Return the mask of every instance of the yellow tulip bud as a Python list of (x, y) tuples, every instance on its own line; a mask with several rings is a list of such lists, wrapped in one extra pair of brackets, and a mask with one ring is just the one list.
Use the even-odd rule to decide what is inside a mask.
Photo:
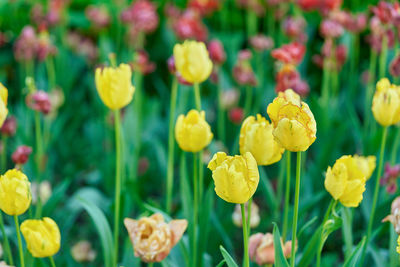
[(280, 144), (276, 142), (272, 133), (273, 131), (273, 127), (267, 119), (258, 114), (256, 118), (254, 116), (250, 116), (246, 118), (241, 127), (239, 143), (240, 149), (240, 153), (243, 154), (246, 152), (250, 152), (256, 160), (258, 165), (269, 165), (274, 163), (280, 160), (284, 152), (284, 148)]
[(7, 88), (1, 83), (0, 84), (0, 127), (2, 126), (7, 116), (8, 112), (7, 106), (8, 92)]
[(198, 112), (197, 110), (190, 110), (186, 116), (180, 115), (177, 120), (175, 127), (175, 137), (180, 148), (185, 151), (190, 152), (196, 152), (200, 151), (206, 147), (211, 141), (213, 137), (210, 126), (205, 119), (205, 111)]
[(191, 41), (186, 41), (182, 44), (176, 44), (174, 47), (173, 52), (175, 64), (177, 70), (185, 80), (191, 83), (200, 83), (206, 80), (210, 76), (212, 69), (213, 65), (211, 60), (209, 56), (208, 50), (203, 42)]
[(366, 177), (362, 170), (358, 166), (357, 161), (351, 156), (343, 156), (335, 162), (332, 168), (329, 166), (326, 175), (324, 184), (326, 189), (331, 195), (335, 200), (339, 200), (344, 206), (349, 207), (357, 207), (363, 199), (363, 195), (362, 195), (365, 190)]
[(61, 235), (58, 227), (55, 221), (50, 218), (46, 217), (41, 220), (25, 220), (21, 225), (21, 231), (27, 244), (27, 247), (32, 256), (39, 258), (48, 257), (52, 256), (58, 252), (60, 248)]
[(5, 174), (0, 177), (0, 209), (7, 214), (13, 216), (22, 214), (29, 208), (31, 201), (30, 183), (26, 175), (20, 171), (16, 169), (11, 169), (13, 170), (8, 170)]
[(286, 149), (293, 152), (306, 151), (316, 138), (316, 122), (312, 113), (307, 104), (301, 101), (300, 96), (296, 94), (293, 90), (289, 89), (284, 92), (280, 92), (271, 104), (268, 105), (267, 112), (274, 126), (273, 134), (277, 142)]
[(376, 84), (376, 91), (373, 98), (372, 109), (373, 114), (376, 121), (383, 126), (388, 126), (393, 125), (400, 122), (400, 87), (390, 83), (387, 78), (383, 78)]
[(376, 157), (374, 156), (365, 156), (367, 157), (355, 155), (353, 157), (357, 164), (357, 165), (364, 174), (367, 181), (370, 178), (376, 167)]
[(207, 167), (212, 171), (212, 175), (215, 185), (216, 194), (225, 201), (232, 203), (242, 204), (246, 202), (252, 197), (256, 190), (259, 182), (259, 173), (256, 161), (250, 152), (246, 152), (244, 155), (238, 156), (229, 156), (222, 152), (217, 152), (213, 157)]
[(104, 104), (111, 109), (115, 110), (123, 108), (131, 102), (135, 89), (132, 84), (131, 79), (132, 74), (130, 66), (126, 64), (120, 64), (119, 67), (113, 67), (97, 68), (95, 74), (95, 81), (97, 90), (100, 97)]

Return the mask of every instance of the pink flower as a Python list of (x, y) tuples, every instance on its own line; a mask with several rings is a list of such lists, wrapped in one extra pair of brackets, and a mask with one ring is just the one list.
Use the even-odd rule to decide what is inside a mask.
[(134, 63), (132, 65), (132, 69), (135, 70), (139, 70), (142, 74), (146, 75), (154, 71), (156, 67), (155, 63), (150, 61), (149, 56), (147, 52), (143, 50), (139, 50), (136, 54)]
[(384, 174), (381, 180), (381, 185), (386, 185), (386, 189), (389, 194), (393, 194), (396, 193), (397, 189), (397, 178), (399, 177), (400, 173), (400, 164), (399, 164), (392, 166), (391, 167), (389, 163), (386, 163), (385, 167)]
[(159, 18), (157, 13), (156, 6), (151, 2), (147, 0), (139, 0), (134, 2), (129, 8), (121, 13), (121, 18), (122, 22), (132, 24), (136, 31), (147, 33), (154, 32), (158, 26), (159, 22)]
[(32, 60), (35, 58), (38, 42), (38, 40), (35, 31), (33, 27), (28, 25), (23, 28), (20, 35), (17, 39), (14, 45), (14, 52), (16, 60), (21, 61), (27, 61)]
[(22, 145), (18, 147), (12, 155), (12, 161), (17, 165), (21, 165), (25, 164), (28, 160), (30, 155), (32, 152), (32, 148), (28, 146)]
[(11, 116), (7, 117), (2, 126), (0, 130), (2, 134), (8, 137), (14, 136), (16, 132), (17, 126), (17, 122), (15, 117), (14, 116)]
[(208, 36), (208, 32), (207, 28), (202, 21), (199, 13), (195, 10), (191, 9), (187, 9), (178, 18), (174, 18), (172, 23), (172, 27), (175, 33), (180, 40), (193, 39), (200, 41), (205, 41)]
[(302, 17), (287, 17), (283, 22), (283, 28), (285, 35), (289, 37), (291, 39), (300, 42), (305, 42), (307, 38), (307, 37), (304, 32), (305, 32), (306, 22), (304, 18)]
[(400, 54), (394, 58), (390, 64), (389, 70), (391, 75), (395, 77), (396, 77), (400, 76)]
[(371, 9), (375, 16), (377, 16), (382, 24), (387, 24), (391, 22), (396, 16), (396, 10), (393, 4), (388, 2), (382, 1), (380, 1), (377, 6), (372, 7)]
[(283, 92), (288, 89), (292, 89), (297, 93), (302, 96), (304, 96), (308, 95), (309, 91), (309, 87), (307, 83), (301, 79), (300, 74), (295, 68), (289, 67), (284, 67), (277, 73), (276, 78), (276, 85), (275, 90), (278, 94), (278, 92)]
[(302, 60), (304, 56), (305, 52), (305, 46), (302, 44), (295, 42), (288, 44), (276, 49), (272, 50), (271, 55), (274, 58), (282, 62), (283, 63), (288, 64), (299, 65)]
[(250, 44), (254, 49), (255, 50), (259, 52), (265, 51), (270, 49), (274, 46), (274, 42), (273, 39), (267, 36), (260, 34), (257, 35), (250, 38)]
[(233, 76), (235, 80), (239, 85), (248, 86), (256, 86), (257, 84), (257, 80), (253, 70), (250, 63), (250, 58), (251, 60), (252, 55), (250, 50), (243, 50), (239, 52), (238, 59), (233, 69)]
[(49, 97), (49, 96), (46, 92), (42, 90), (38, 90), (28, 95), (26, 99), (27, 106), (36, 111), (42, 112), (44, 114), (48, 114), (51, 110), (51, 103)]
[(328, 38), (337, 38), (341, 36), (343, 34), (344, 30), (341, 24), (338, 22), (334, 20), (330, 19), (327, 19), (323, 20), (320, 27), (320, 31), (323, 37)]
[(108, 26), (110, 22), (110, 16), (106, 7), (104, 6), (97, 6), (91, 5), (86, 8), (85, 12), (86, 16), (96, 28), (104, 28)]
[(190, 0), (189, 4), (188, 5), (189, 7), (197, 10), (203, 15), (208, 15), (219, 9), (220, 5), (220, 4), (219, 0)]
[(222, 41), (216, 40), (218, 39), (214, 39), (209, 42), (207, 48), (208, 46), (209, 55), (214, 64), (218, 65), (222, 65), (226, 60), (226, 54), (223, 46), (221, 42)]

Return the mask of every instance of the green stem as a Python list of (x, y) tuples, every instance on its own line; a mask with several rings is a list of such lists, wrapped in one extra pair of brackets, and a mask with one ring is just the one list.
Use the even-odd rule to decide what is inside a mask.
[(219, 79), (218, 84), (217, 91), (218, 89), (218, 122), (217, 120), (218, 133), (219, 139), (223, 142), (221, 143), (225, 143), (225, 136), (226, 138), (225, 131), (225, 115), (224, 110), (222, 106), (222, 93), (223, 89), (222, 88), (222, 84), (221, 79)]
[(351, 58), (350, 67), (349, 78), (350, 86), (350, 90), (351, 96), (354, 96), (357, 83), (358, 79), (355, 77), (358, 77), (357, 73), (357, 69), (359, 58), (359, 34), (355, 33), (354, 33), (352, 37), (352, 52), (353, 56)]
[(196, 153), (193, 153), (193, 193), (194, 197), (193, 208), (193, 236), (192, 245), (193, 253), (192, 251), (193, 257), (193, 266), (197, 266), (197, 231), (198, 211), (198, 198), (199, 200), (198, 191), (198, 173), (198, 158)]
[(345, 260), (347, 260), (350, 256), (352, 252), (353, 245), (353, 241), (352, 222), (352, 216), (353, 218), (352, 211), (348, 208), (344, 207), (342, 210), (343, 223), (342, 226), (343, 235), (345, 243)]
[(40, 113), (37, 111), (35, 111), (35, 127), (36, 147), (36, 155), (37, 173), (37, 177), (39, 184), (41, 181), (41, 174), (43, 167), (43, 142), (41, 124), (40, 117)]
[(290, 151), (286, 151), (286, 181), (285, 198), (284, 209), (283, 228), (282, 237), (285, 242), (286, 238), (286, 237), (288, 225), (289, 202), (290, 198), (290, 193), (291, 173), (291, 153)]
[(247, 20), (246, 27), (247, 25), (247, 32), (248, 38), (252, 37), (253, 36), (257, 33), (257, 17), (253, 10), (250, 7), (249, 9), (248, 7), (246, 16)]
[(52, 256), (50, 256), (49, 259), (52, 267), (56, 267), (56, 265)]
[(56, 77), (54, 65), (53, 59), (52, 57), (48, 57), (45, 62), (48, 76), (49, 86), (49, 90), (55, 89), (54, 88), (56, 84)]
[(331, 73), (328, 69), (329, 64), (328, 59), (324, 59), (323, 66), (323, 77), (321, 93), (322, 102), (323, 106), (326, 106), (328, 104), (330, 93), (329, 94), (330, 88), (329, 88), (331, 77)]
[(300, 187), (300, 183), (301, 163), (301, 152), (297, 152), (296, 176), (295, 191), (294, 212), (293, 220), (292, 235), (292, 241), (291, 262), (291, 267), (295, 267), (295, 252), (297, 228), (298, 214), (299, 201)]
[(18, 242), (19, 253), (20, 259), (20, 266), (23, 267), (25, 266), (24, 261), (24, 257), (22, 244), (21, 235), (19, 227), (18, 216), (14, 215), (14, 219), (15, 223), (17, 236)]
[(382, 47), (379, 62), (379, 78), (381, 78), (385, 77), (386, 73), (386, 68), (388, 44), (388, 39), (386, 34), (383, 34), (382, 41)]
[(11, 264), (9, 265), (14, 265), (13, 260), (12, 254), (11, 251), (9, 242), (8, 237), (5, 231), (3, 217), (2, 212), (0, 212), (0, 227), (4, 241), (4, 243), (3, 241), (5, 251), (7, 255), (8, 261)]
[(248, 236), (247, 237), (249, 238), (251, 230), (251, 210), (253, 199), (254, 198), (250, 198), (248, 202), (247, 213), (247, 229), (248, 227), (247, 232)]
[(155, 265), (153, 264), (155, 263), (151, 262), (146, 265), (149, 267), (153, 267)]
[(364, 109), (364, 116), (365, 120), (364, 127), (364, 133), (366, 134), (368, 131), (369, 126), (371, 117), (371, 103), (373, 92), (374, 85), (375, 81), (376, 72), (377, 60), (377, 53), (372, 49), (371, 48), (370, 61), (368, 75), (368, 79), (366, 95)]
[(3, 153), (1, 155), (1, 171), (4, 172), (6, 171), (7, 161), (7, 137), (5, 136), (4, 135), (2, 139), (3, 141)]
[(373, 197), (372, 207), (371, 209), (369, 221), (367, 231), (366, 242), (363, 251), (361, 259), (361, 263), (363, 263), (365, 255), (371, 235), (372, 231), (372, 229), (376, 207), (379, 194), (380, 180), (381, 178), (384, 159), (384, 155), (387, 136), (388, 127), (387, 126), (383, 128), (383, 133), (381, 143), (378, 168)]
[(395, 140), (394, 140), (392, 152), (391, 157), (391, 164), (394, 165), (396, 163), (397, 155), (400, 143), (400, 127), (397, 127), (396, 130)]
[(120, 205), (121, 183), (121, 159), (120, 161), (121, 154), (121, 144), (120, 139), (121, 135), (120, 122), (120, 113), (119, 109), (114, 111), (115, 131), (115, 135), (116, 157), (116, 165), (115, 174), (116, 178), (115, 191), (115, 202), (114, 225), (114, 266), (117, 266), (118, 260), (118, 256), (119, 234), (119, 229), (120, 209)]
[(246, 95), (244, 111), (245, 117), (249, 116), (251, 112), (252, 97), (253, 91), (251, 86), (247, 86), (246, 89)]
[(198, 181), (199, 187), (199, 203), (203, 202), (202, 201), (203, 195), (204, 179), (203, 156), (203, 151), (199, 151), (198, 154), (199, 173), (199, 177)]
[(134, 78), (136, 90), (135, 91), (134, 108), (136, 121), (135, 130), (134, 145), (133, 160), (134, 161), (131, 167), (130, 173), (133, 181), (136, 182), (138, 174), (138, 164), (140, 155), (141, 143), (142, 116), (143, 93), (142, 82), (143, 75), (138, 71), (134, 71)]
[[(319, 244), (317, 248), (318, 248), (317, 253), (317, 261), (316, 266), (319, 267), (321, 262), (321, 255), (324, 242), (322, 239), (323, 235), (321, 231), (320, 239), (319, 240)], [(337, 203), (333, 198), (330, 203), (323, 219), (322, 226), (323, 229), (325, 223), (329, 217), (332, 209), (336, 204)]]
[(249, 267), (249, 262), (248, 245), (248, 238), (247, 229), (245, 212), (245, 208), (244, 204), (239, 204), (241, 205), (242, 221), (243, 236), (244, 250), (244, 265), (245, 267)]
[(167, 188), (166, 209), (168, 214), (170, 214), (171, 210), (172, 197), (173, 189), (173, 184), (174, 162), (174, 146), (175, 148), (174, 139), (174, 123), (176, 104), (177, 93), (178, 85), (177, 78), (174, 76), (171, 93), (170, 108), (169, 126), (168, 147), (168, 156), (167, 179)]
[(200, 88), (198, 83), (194, 83), (193, 86), (194, 86), (195, 100), (196, 109), (199, 111), (201, 110), (201, 101)]

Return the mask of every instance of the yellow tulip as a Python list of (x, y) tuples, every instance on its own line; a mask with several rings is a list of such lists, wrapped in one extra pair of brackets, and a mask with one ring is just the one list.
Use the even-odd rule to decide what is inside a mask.
[(48, 257), (52, 256), (58, 252), (60, 248), (61, 235), (58, 227), (55, 221), (50, 218), (46, 217), (41, 220), (25, 220), (21, 225), (21, 231), (27, 244), (27, 247), (32, 256), (39, 258)]
[(399, 255), (400, 253), (400, 235), (397, 240), (397, 244), (396, 251)]
[(301, 101), (300, 96), (296, 94), (293, 90), (289, 89), (284, 92), (280, 92), (271, 104), (268, 105), (267, 112), (274, 126), (273, 135), (278, 143), (287, 150), (294, 152), (302, 151), (306, 151), (316, 138), (316, 123), (313, 115), (307, 104)]
[(387, 78), (383, 78), (378, 81), (376, 87), (376, 91), (373, 98), (372, 109), (373, 114), (376, 121), (383, 126), (388, 126), (393, 125), (400, 122), (400, 87), (390, 83)]
[(280, 144), (276, 142), (272, 133), (273, 131), (273, 127), (267, 119), (258, 114), (257, 117), (251, 116), (245, 119), (241, 127), (239, 143), (240, 149), (240, 153), (243, 154), (249, 152), (253, 155), (256, 160), (258, 165), (269, 165), (274, 163), (280, 160), (284, 151), (284, 149)]
[(357, 207), (363, 199), (363, 195), (362, 195), (365, 190), (366, 177), (363, 171), (359, 167), (356, 160), (351, 156), (343, 156), (335, 162), (332, 168), (329, 166), (326, 175), (324, 184), (326, 189), (331, 195), (335, 200), (339, 200), (344, 206), (349, 207)]
[(176, 44), (174, 47), (173, 52), (175, 64), (177, 70), (185, 80), (191, 83), (200, 83), (206, 80), (210, 76), (212, 69), (213, 65), (211, 60), (209, 56), (208, 50), (203, 42), (191, 41), (186, 41), (182, 44)]
[(7, 88), (1, 83), (0, 84), (0, 127), (2, 126), (7, 116), (8, 112), (7, 106), (8, 92)]
[(198, 112), (197, 110), (190, 110), (186, 116), (180, 115), (177, 120), (175, 127), (175, 137), (180, 148), (185, 151), (190, 152), (196, 152), (200, 151), (208, 145), (211, 141), (213, 137), (210, 126), (205, 119), (205, 111)]
[(13, 170), (8, 170), (5, 174), (0, 177), (0, 209), (7, 214), (12, 216), (17, 215), (23, 214), (29, 207), (31, 202), (31, 198), (30, 183), (26, 175), (20, 171), (16, 169), (11, 169)]
[(355, 155), (353, 157), (357, 164), (360, 170), (364, 173), (366, 180), (367, 180), (370, 178), (376, 167), (376, 157), (374, 156), (365, 156), (367, 157)]
[(97, 90), (100, 97), (104, 104), (108, 107), (113, 110), (121, 109), (130, 103), (132, 99), (135, 89), (132, 84), (131, 79), (132, 74), (130, 66), (126, 64), (120, 64), (119, 67), (113, 67), (97, 68), (95, 74), (95, 81)]
[(207, 167), (212, 171), (212, 175), (215, 185), (215, 191), (218, 196), (227, 202), (241, 204), (245, 203), (252, 197), (256, 190), (259, 182), (259, 173), (256, 161), (250, 152), (246, 152), (244, 155), (236, 156), (229, 156), (222, 152), (217, 152), (213, 157)]

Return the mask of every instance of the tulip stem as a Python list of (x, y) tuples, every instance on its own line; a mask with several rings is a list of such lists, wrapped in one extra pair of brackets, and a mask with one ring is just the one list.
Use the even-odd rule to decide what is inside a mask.
[(286, 181), (285, 196), (284, 211), (283, 226), (283, 230), (282, 237), (285, 242), (287, 231), (288, 216), (289, 210), (290, 190), (291, 176), (291, 153), (290, 151), (286, 151)]
[(248, 202), (247, 213), (247, 229), (248, 227), (247, 231), (248, 237), (249, 238), (251, 230), (251, 210), (253, 199), (252, 197), (251, 197)]
[(14, 265), (12, 255), (8, 238), (5, 231), (3, 217), (2, 213), (0, 211), (0, 226), (4, 242), (3, 241), (4, 247), (4, 248), (6, 252), (10, 265)]
[(225, 143), (225, 118), (224, 109), (222, 105), (222, 85), (220, 79), (218, 81), (217, 91), (218, 89), (218, 119), (217, 123), (218, 131), (218, 136), (222, 143)]
[(1, 171), (4, 172), (6, 171), (7, 159), (7, 137), (5, 136), (4, 135), (2, 139), (3, 143), (3, 150), (1, 156)]
[(172, 197), (173, 189), (173, 185), (174, 163), (174, 146), (175, 148), (174, 140), (174, 122), (176, 106), (177, 91), (178, 87), (178, 82), (176, 77), (174, 75), (171, 92), (170, 108), (169, 125), (168, 148), (168, 156), (167, 179), (167, 188), (166, 209), (168, 214), (170, 214), (171, 210)]
[(196, 109), (199, 111), (201, 111), (201, 101), (200, 88), (198, 83), (194, 83), (193, 86), (194, 86), (195, 100)]
[(37, 177), (39, 183), (41, 180), (41, 173), (43, 161), (43, 142), (41, 126), (40, 115), (39, 111), (35, 111), (35, 126), (36, 146), (36, 155), (37, 173)]
[(17, 215), (14, 215), (14, 219), (15, 223), (17, 236), (18, 242), (19, 251), (20, 261), (20, 266), (23, 267), (25, 266), (24, 259), (23, 249), (22, 244), (21, 235), (19, 226), (18, 217)]
[(292, 236), (292, 240), (291, 261), (291, 267), (295, 267), (295, 256), (296, 238), (297, 230), (298, 212), (299, 200), (300, 188), (300, 184), (301, 164), (301, 152), (297, 152), (296, 176), (295, 189), (294, 213), (293, 219)]
[(52, 256), (50, 256), (49, 259), (52, 267), (56, 267), (56, 265)]
[(372, 206), (371, 210), (370, 215), (367, 231), (366, 241), (364, 246), (362, 255), (361, 259), (361, 263), (363, 263), (371, 234), (377, 202), (379, 193), (380, 182), (380, 178), (381, 178), (384, 159), (384, 155), (387, 136), (388, 127), (386, 126), (384, 127), (383, 128), (383, 133), (381, 143), (378, 168), (374, 191)]
[(248, 241), (247, 226), (245, 212), (245, 205), (243, 204), (239, 204), (241, 205), (242, 223), (243, 234), (244, 252), (244, 265), (245, 267), (249, 267), (249, 262), (248, 245)]
[(364, 133), (366, 134), (368, 131), (370, 121), (371, 113), (371, 100), (373, 92), (373, 88), (375, 80), (376, 71), (377, 63), (377, 54), (372, 48), (371, 50), (370, 61), (368, 75), (368, 80), (366, 94), (364, 110), (364, 120), (365, 118), (364, 127)]
[(379, 62), (379, 78), (381, 78), (385, 77), (386, 71), (387, 52), (388, 48), (388, 39), (386, 34), (383, 34), (382, 41), (382, 47)]
[(337, 201), (336, 201), (332, 198), (331, 202), (330, 203), (323, 219), (323, 221), (321, 225), (322, 227), (322, 231), (320, 236), (318, 248), (317, 253), (317, 261), (316, 266), (319, 267), (321, 262), (321, 255), (324, 243), (324, 240), (322, 239), (323, 235), (323, 228), (325, 223), (328, 219), (331, 213), (331, 212), (335, 207), (337, 203)]
[(193, 256), (193, 265), (191, 266), (197, 266), (197, 230), (198, 210), (198, 173), (198, 160), (197, 153), (193, 153), (193, 193), (194, 197), (193, 208), (193, 238), (192, 242)]
[(120, 208), (120, 203), (121, 181), (121, 163), (120, 158), (121, 154), (120, 131), (120, 112), (118, 109), (114, 111), (115, 131), (115, 135), (116, 157), (116, 166), (115, 173), (116, 177), (115, 192), (115, 202), (114, 225), (114, 266), (117, 266), (118, 260), (118, 252), (119, 230)]

